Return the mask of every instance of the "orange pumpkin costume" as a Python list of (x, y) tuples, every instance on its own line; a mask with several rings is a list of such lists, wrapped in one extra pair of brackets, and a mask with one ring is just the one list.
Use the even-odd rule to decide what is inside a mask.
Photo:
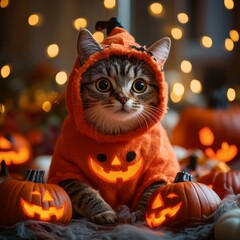
[(118, 205), (127, 204), (132, 210), (136, 207), (143, 192), (148, 186), (155, 182), (162, 181), (168, 183), (172, 182), (176, 174), (179, 170), (179, 165), (174, 154), (165, 131), (159, 122), (156, 123), (150, 122), (144, 127), (124, 134), (114, 135), (106, 135), (99, 133), (95, 127), (84, 121), (83, 116), (83, 108), (80, 93), (80, 86), (82, 75), (92, 64), (101, 59), (107, 58), (112, 55), (125, 55), (146, 61), (152, 67), (159, 85), (159, 100), (160, 98), (158, 118), (160, 122), (166, 111), (167, 105), (167, 86), (161, 68), (161, 64), (148, 52), (145, 49), (135, 42), (134, 38), (123, 28), (115, 27), (106, 38), (102, 44), (103, 50), (91, 55), (81, 67), (77, 58), (73, 69), (68, 81), (66, 96), (67, 107), (69, 114), (66, 118), (62, 127), (62, 131), (57, 141), (54, 152), (49, 174), (49, 182), (56, 184), (64, 180), (71, 179), (78, 179), (83, 182), (98, 190), (103, 198), (115, 209)]

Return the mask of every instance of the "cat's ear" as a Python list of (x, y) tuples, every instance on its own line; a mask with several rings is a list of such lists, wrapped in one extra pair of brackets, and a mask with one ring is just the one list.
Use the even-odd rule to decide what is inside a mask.
[(93, 54), (102, 50), (102, 48), (99, 43), (95, 40), (92, 34), (86, 29), (81, 29), (78, 36), (77, 45), (77, 49), (78, 57), (82, 65), (92, 54)]
[(158, 61), (163, 64), (165, 63), (168, 57), (170, 49), (171, 43), (171, 42), (170, 38), (166, 37), (165, 37), (155, 42), (150, 48), (149, 46), (148, 51), (152, 52), (157, 60)]

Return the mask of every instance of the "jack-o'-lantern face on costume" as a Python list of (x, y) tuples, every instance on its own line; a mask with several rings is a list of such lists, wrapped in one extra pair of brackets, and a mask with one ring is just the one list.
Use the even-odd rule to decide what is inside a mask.
[(103, 154), (98, 154), (95, 160), (93, 157), (89, 157), (88, 162), (90, 168), (93, 173), (102, 180), (110, 183), (125, 182), (131, 179), (137, 175), (141, 170), (143, 163), (143, 162), (142, 158), (138, 159), (137, 158), (136, 153), (133, 151), (129, 151), (126, 155), (125, 159), (120, 159), (120, 157), (116, 155), (111, 159), (108, 158), (107, 155)]

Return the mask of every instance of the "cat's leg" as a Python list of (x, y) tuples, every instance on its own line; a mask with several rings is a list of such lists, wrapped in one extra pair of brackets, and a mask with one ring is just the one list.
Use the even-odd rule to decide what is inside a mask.
[(146, 207), (147, 202), (152, 193), (156, 190), (161, 186), (165, 185), (165, 183), (163, 182), (156, 182), (152, 184), (144, 190), (137, 206), (134, 212), (135, 216), (136, 216), (136, 220), (139, 221), (144, 220)]
[(113, 224), (117, 222), (118, 218), (117, 214), (104, 200), (100, 195), (99, 192), (87, 185), (78, 180), (70, 179), (72, 180), (66, 180), (58, 184), (65, 189), (69, 196), (72, 202), (73, 212), (73, 217), (81, 217), (79, 216), (85, 217), (98, 224), (104, 225), (105, 224)]

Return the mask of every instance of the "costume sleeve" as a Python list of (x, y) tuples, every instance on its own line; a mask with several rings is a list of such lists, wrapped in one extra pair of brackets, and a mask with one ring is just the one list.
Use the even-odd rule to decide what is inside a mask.
[(55, 147), (51, 164), (49, 173), (48, 182), (51, 183), (57, 184), (62, 181), (64, 180), (71, 179), (78, 179), (82, 181), (83, 182), (87, 183), (89, 182), (85, 179), (84, 175), (76, 164), (72, 159), (71, 154), (68, 147), (68, 143), (65, 139), (63, 132), (62, 132), (57, 141), (55, 145)]
[(178, 171), (179, 172), (180, 171), (180, 167), (178, 161), (166, 134), (165, 129), (161, 134), (161, 140), (160, 149), (158, 144), (158, 149), (155, 149), (156, 154), (155, 156), (151, 161), (147, 169), (144, 173), (140, 182), (139, 187), (136, 192), (136, 196), (133, 202), (133, 206), (132, 209), (135, 209), (140, 199), (142, 194), (146, 188), (150, 186), (152, 183), (157, 182), (163, 181), (167, 184), (172, 183)]

